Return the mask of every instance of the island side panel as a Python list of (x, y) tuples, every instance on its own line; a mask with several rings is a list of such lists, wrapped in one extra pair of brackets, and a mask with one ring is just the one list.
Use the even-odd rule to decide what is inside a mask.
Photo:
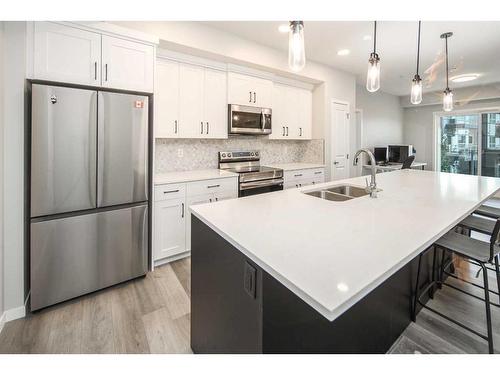
[[(269, 274), (263, 272), (263, 353), (386, 353), (411, 321), (411, 311), (413, 288), (414, 288), (418, 261), (418, 257), (406, 265), (335, 320), (331, 322), (298, 297)], [(423, 267), (422, 280), (426, 283), (430, 274), (430, 256), (426, 254), (425, 262), (429, 267)]]
[[(237, 249), (193, 215), (191, 215), (192, 220), (191, 241), (191, 347), (194, 353), (262, 353), (262, 271), (251, 262)], [(251, 280), (251, 269), (255, 269), (255, 281)], [(255, 291), (253, 296), (248, 291), (254, 283)]]

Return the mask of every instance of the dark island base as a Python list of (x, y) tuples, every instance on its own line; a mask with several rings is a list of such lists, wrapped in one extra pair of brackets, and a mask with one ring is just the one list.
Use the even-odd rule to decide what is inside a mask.
[[(386, 353), (411, 321), (411, 303), (417, 267), (418, 257), (403, 267), (369, 294), (332, 322), (329, 321), (278, 281), (251, 261), (238, 250), (192, 214), (191, 285), (191, 347), (194, 353)], [(432, 262), (431, 251), (425, 257), (427, 267), (423, 267), (422, 275), (423, 285), (429, 281)]]

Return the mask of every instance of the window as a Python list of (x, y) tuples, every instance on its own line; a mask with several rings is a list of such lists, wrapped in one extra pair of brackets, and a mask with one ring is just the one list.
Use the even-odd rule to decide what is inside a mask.
[(445, 115), (439, 117), (438, 140), (438, 156), (437, 161), (440, 171), (454, 173), (500, 177), (500, 113), (496, 112), (479, 112), (467, 114)]

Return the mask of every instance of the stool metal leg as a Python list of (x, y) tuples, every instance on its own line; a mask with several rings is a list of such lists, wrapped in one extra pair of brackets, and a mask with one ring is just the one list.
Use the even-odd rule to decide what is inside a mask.
[(438, 287), (440, 289), (442, 289), (442, 283), (444, 280), (444, 273), (445, 259), (446, 251), (443, 247), (442, 252), (441, 259), (441, 263), (439, 269), (439, 277), (438, 282), (439, 280)]
[(497, 288), (499, 299), (499, 304), (500, 302), (500, 264), (499, 266), (500, 260), (500, 254), (498, 254), (495, 258), (495, 268), (496, 272)]
[[(436, 267), (436, 258), (437, 246), (434, 246), (433, 249), (433, 259), (431, 273), (431, 283), (434, 283), (435, 281)], [(434, 297), (435, 289), (435, 285), (433, 285), (429, 290), (429, 298), (433, 299)]]
[(419, 291), (418, 293), (419, 288), (419, 284), (421, 265), (423, 253), (422, 252), (419, 256), (418, 266), (417, 269), (416, 284), (414, 290), (414, 296), (412, 310), (412, 314), (411, 318), (413, 322), (416, 322), (416, 313), (418, 297)]
[(484, 264), (480, 263), (481, 267), (483, 270), (484, 289), (485, 295), (486, 316), (487, 324), (487, 332), (489, 352), (491, 354), (495, 353), (494, 352), (493, 345), (492, 326), (491, 317), (491, 313), (489, 297), (488, 276), (487, 271)]

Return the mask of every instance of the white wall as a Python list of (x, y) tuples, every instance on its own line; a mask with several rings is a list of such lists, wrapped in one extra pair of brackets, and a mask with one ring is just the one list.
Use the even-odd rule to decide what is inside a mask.
[(25, 109), (26, 46), (26, 22), (4, 22), (3, 39), (3, 75), (2, 80), (4, 92), (3, 109), (3, 158), (2, 162), (3, 170), (3, 184), (2, 188), (3, 206), (3, 235), (4, 257), (3, 263), (4, 281), (3, 287), (4, 293), (4, 308), (7, 313), (7, 319), (13, 319), (24, 315), (25, 289), (26, 285), (24, 235), (24, 131)]
[(4, 274), (3, 270), (4, 264), (3, 260), (4, 256), (3, 235), (3, 181), (4, 181), (3, 176), (3, 115), (4, 111), (3, 100), (3, 89), (4, 85), (3, 76), (3, 61), (4, 57), (3, 40), (3, 34), (4, 22), (0, 22), (0, 330), (1, 332), (4, 315)]
[(398, 144), (403, 143), (403, 110), (400, 104), (400, 98), (396, 96), (379, 91), (374, 93), (368, 92), (365, 87), (357, 85), (356, 98), (357, 109), (362, 109), (363, 113), (363, 134), (362, 143), (363, 147), (372, 148), (376, 146), (386, 146), (389, 144)]
[[(330, 139), (330, 102), (332, 98), (350, 102), (352, 112), (356, 106), (356, 88), (354, 75), (333, 69), (325, 65), (308, 61), (304, 70), (297, 74), (293, 73), (288, 67), (287, 53), (282, 51), (267, 47), (206, 25), (199, 22), (181, 22), (170, 21), (166, 22), (114, 22), (115, 24), (155, 35), (160, 38), (160, 47), (171, 50), (246, 66), (313, 83), (323, 82), (323, 87), (313, 96), (314, 108), (324, 108), (322, 115), (315, 114), (313, 118), (313, 138), (325, 139), (325, 159), (329, 165), (330, 155), (328, 143)], [(353, 131), (351, 131), (351, 145), (355, 144), (356, 136), (355, 127), (353, 122)]]
[[(417, 161), (424, 161), (428, 163), (427, 169), (434, 169), (433, 150), (433, 144), (434, 140), (433, 136), (434, 128), (434, 114), (442, 112), (442, 104), (434, 105), (420, 106), (404, 108), (403, 112), (404, 130), (404, 142), (414, 145), (417, 152)], [(500, 97), (494, 99), (478, 100), (465, 102), (460, 105), (455, 105), (455, 110), (461, 111), (464, 110), (475, 110), (485, 108), (500, 107)]]

